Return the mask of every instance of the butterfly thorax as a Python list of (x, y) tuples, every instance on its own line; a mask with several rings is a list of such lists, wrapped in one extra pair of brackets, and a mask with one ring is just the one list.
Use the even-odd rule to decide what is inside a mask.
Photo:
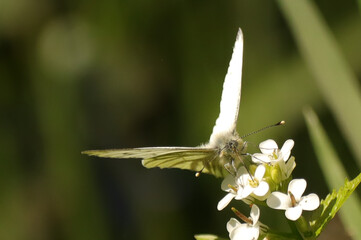
[(237, 133), (230, 133), (226, 134), (221, 134), (212, 140), (216, 139), (216, 141), (210, 142), (207, 147), (211, 147), (216, 149), (216, 157), (212, 160), (204, 164), (207, 169), (212, 173), (216, 175), (224, 176), (230, 172), (230, 168), (233, 170), (244, 164), (242, 159), (244, 154), (246, 150), (246, 143), (239, 137)]
[(226, 164), (233, 161), (235, 164), (236, 162), (238, 166), (239, 165), (243, 154), (245, 153), (246, 149), (246, 143), (240, 138), (236, 139), (234, 139), (227, 142), (224, 147), (220, 150), (219, 155), (220, 160), (226, 162), (223, 164)]
[(246, 148), (246, 146), (245, 142), (241, 139), (236, 139), (238, 140), (231, 140), (225, 144), (225, 146), (221, 149), (220, 153), (220, 157), (226, 157), (235, 158), (245, 152)]

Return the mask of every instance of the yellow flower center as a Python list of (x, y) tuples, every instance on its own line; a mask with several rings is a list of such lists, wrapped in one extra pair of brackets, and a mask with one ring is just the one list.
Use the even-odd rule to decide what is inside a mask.
[(258, 179), (252, 178), (254, 179), (249, 179), (249, 185), (253, 188), (257, 188), (259, 186), (259, 182)]
[(272, 158), (275, 159), (279, 158), (278, 157), (278, 151), (276, 150), (274, 150), (272, 154)]
[(239, 191), (238, 190), (238, 188), (230, 184), (228, 184), (228, 187), (231, 189), (235, 192)]

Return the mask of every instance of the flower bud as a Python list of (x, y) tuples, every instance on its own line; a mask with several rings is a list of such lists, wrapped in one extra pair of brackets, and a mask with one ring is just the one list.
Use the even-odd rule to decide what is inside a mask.
[(279, 165), (277, 164), (275, 164), (271, 169), (271, 177), (275, 184), (278, 185), (282, 180), (282, 171)]

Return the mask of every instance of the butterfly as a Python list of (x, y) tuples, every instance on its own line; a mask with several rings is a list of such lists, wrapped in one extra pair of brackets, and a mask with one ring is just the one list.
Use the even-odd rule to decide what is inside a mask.
[(236, 125), (238, 117), (239, 107), (241, 96), (242, 71), (243, 55), (243, 33), (239, 27), (231, 59), (224, 82), (220, 106), (220, 113), (217, 119), (208, 143), (195, 147), (151, 147), (99, 150), (93, 150), (83, 151), (82, 154), (86, 154), (92, 156), (123, 159), (128, 158), (137, 158), (142, 159), (142, 163), (144, 167), (149, 168), (159, 167), (160, 168), (175, 168), (196, 171), (197, 177), (201, 172), (211, 174), (217, 177), (223, 177), (230, 172), (234, 171), (239, 165), (243, 164), (243, 154), (246, 148), (246, 144), (238, 134), (236, 130)]

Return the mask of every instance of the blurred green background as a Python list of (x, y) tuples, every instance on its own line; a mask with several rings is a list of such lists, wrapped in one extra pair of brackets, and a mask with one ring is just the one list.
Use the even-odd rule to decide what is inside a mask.
[[(359, 173), (355, 158), (321, 93), (321, 89), (301, 55), (279, 2), (267, 1), (120, 1), (0, 0), (0, 161), (0, 239), (145, 239), (192, 239), (195, 233), (212, 233), (227, 237), (226, 223), (233, 215), (229, 208), (219, 213), (215, 207), (224, 194), (220, 188), (221, 180), (205, 175), (195, 179), (193, 172), (177, 170), (144, 169), (138, 160), (112, 160), (88, 157), (80, 154), (81, 150), (147, 146), (195, 146), (208, 141), (214, 122), (218, 115), (222, 86), (230, 58), (238, 27), (243, 29), (245, 39), (242, 98), (237, 131), (242, 135), (281, 120), (286, 120), (286, 126), (271, 129), (249, 137), (250, 152), (256, 151), (258, 143), (271, 137), (281, 145), (289, 138), (295, 139), (294, 155), (298, 165), (293, 175), (308, 180), (307, 192), (317, 192), (322, 199), (329, 193), (317, 162), (306, 128), (302, 112), (306, 105), (315, 109), (351, 178)], [(356, 1), (333, 1), (319, 0), (314, 2), (334, 36), (345, 59), (359, 79), (361, 74), (361, 35), (360, 12)], [(325, 239), (348, 239), (341, 224), (336, 218), (321, 236)], [(262, 213), (261, 222), (287, 231), (287, 224), (282, 221), (283, 213)], [(232, 203), (247, 214), (250, 208)]]

